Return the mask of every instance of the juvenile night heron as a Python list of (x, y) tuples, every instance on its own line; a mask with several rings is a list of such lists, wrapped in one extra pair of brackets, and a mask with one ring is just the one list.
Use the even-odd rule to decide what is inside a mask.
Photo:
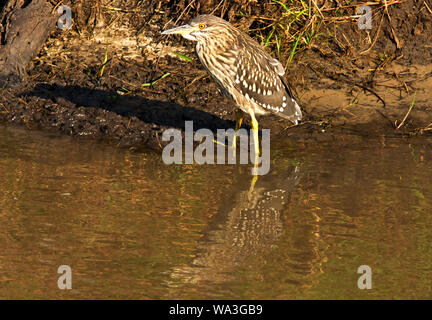
[[(218, 84), (225, 95), (234, 100), (240, 109), (237, 115), (236, 132), (240, 128), (245, 111), (251, 115), (254, 140), (255, 154), (259, 155), (258, 130), (258, 124), (255, 115), (275, 114), (291, 121), (296, 124), (302, 117), (301, 109), (292, 94), (287, 81), (284, 76), (285, 70), (281, 63), (272, 57), (254, 40), (244, 33), (233, 26), (228, 22), (212, 15), (200, 15), (193, 19), (188, 24), (165, 31), (161, 34), (181, 34), (184, 38), (197, 42), (195, 49), (201, 63)], [(232, 145), (235, 147), (235, 137)]]

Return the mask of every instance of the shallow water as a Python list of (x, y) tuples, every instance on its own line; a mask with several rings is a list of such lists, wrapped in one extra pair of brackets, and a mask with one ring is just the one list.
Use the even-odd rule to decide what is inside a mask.
[[(0, 126), (0, 298), (77, 298), (200, 299), (222, 298), (231, 299), (432, 298), (432, 140), (424, 138), (366, 138), (341, 134), (320, 142), (309, 139), (302, 143), (272, 140), (271, 171), (258, 179), (253, 187), (249, 167), (245, 165), (165, 165), (158, 153), (127, 150), (101, 143), (15, 128)], [(72, 270), (72, 290), (60, 290), (57, 286), (59, 265), (69, 265)], [(372, 290), (359, 290), (357, 268), (366, 264), (372, 268)]]

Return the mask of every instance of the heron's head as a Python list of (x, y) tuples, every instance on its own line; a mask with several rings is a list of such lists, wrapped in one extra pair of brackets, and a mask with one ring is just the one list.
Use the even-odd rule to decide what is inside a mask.
[(191, 20), (189, 23), (175, 28), (164, 31), (162, 34), (180, 34), (185, 38), (189, 40), (196, 41), (203, 41), (207, 40), (211, 38), (217, 38), (223, 34), (229, 33), (229, 30), (233, 28), (228, 22), (222, 19), (212, 15), (200, 15)]

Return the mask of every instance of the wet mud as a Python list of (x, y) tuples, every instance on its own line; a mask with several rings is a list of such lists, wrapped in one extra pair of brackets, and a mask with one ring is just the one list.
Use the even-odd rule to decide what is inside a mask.
[[(172, 26), (180, 13), (185, 12), (177, 24), (184, 22), (198, 13), (212, 12), (211, 1), (198, 1), (201, 5), (186, 9), (182, 1), (157, 7), (157, 3), (151, 0), (152, 11), (116, 11), (118, 18), (114, 19), (108, 9), (101, 11), (106, 13), (105, 23), (89, 31), (81, 28), (86, 19), (80, 24), (81, 15), (76, 17), (75, 27), (68, 31), (56, 30), (49, 38), (39, 54), (32, 62), (27, 71), (26, 82), (11, 89), (0, 89), (0, 121), (18, 124), (31, 128), (60, 131), (69, 135), (105, 140), (121, 146), (160, 149), (163, 145), (161, 138), (162, 132), (169, 127), (183, 129), (187, 120), (194, 120), (194, 128), (225, 129), (234, 127), (236, 106), (222, 95), (216, 85), (201, 67), (193, 52), (193, 44), (177, 37), (164, 38), (159, 33), (168, 26)], [(287, 64), (287, 77), (292, 84), (304, 112), (304, 119), (297, 127), (273, 115), (258, 118), (261, 128), (269, 128), (275, 137), (288, 136), (298, 140), (321, 137), (345, 130), (363, 135), (412, 135), (432, 133), (432, 105), (430, 94), (432, 87), (432, 13), (427, 10), (422, 1), (409, 0), (388, 8), (391, 22), (384, 13), (374, 15), (372, 31), (359, 30), (356, 21), (328, 24), (323, 31), (323, 36), (294, 56), (293, 63)], [(241, 20), (226, 10), (224, 17), (238, 24)], [(190, 57), (190, 61), (173, 54), (174, 51)], [(263, 10), (261, 6), (253, 7), (249, 4), (250, 11)], [(76, 5), (72, 8), (78, 13), (84, 9)]]

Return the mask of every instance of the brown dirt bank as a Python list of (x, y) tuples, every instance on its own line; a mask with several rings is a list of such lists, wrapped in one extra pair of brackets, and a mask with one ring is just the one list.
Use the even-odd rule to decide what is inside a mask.
[[(202, 127), (213, 129), (233, 127), (235, 106), (218, 92), (216, 85), (204, 72), (193, 53), (193, 45), (179, 38), (165, 39), (160, 36), (160, 31), (181, 16), (178, 25), (199, 13), (215, 12), (244, 28), (256, 30), (248, 33), (259, 41), (264, 31), (259, 29), (269, 21), (263, 18), (276, 19), (283, 14), (284, 9), (272, 1), (148, 1), (71, 1), (75, 15), (74, 28), (68, 31), (55, 30), (27, 71), (27, 83), (12, 89), (0, 89), (0, 121), (24, 124), (29, 127), (49, 128), (73, 135), (95, 137), (112, 141), (125, 146), (161, 147), (161, 134), (164, 129), (174, 127), (183, 128), (185, 120), (193, 120), (195, 129)], [(374, 4), (371, 31), (359, 30), (355, 19), (340, 20), (326, 13), (336, 11), (345, 16), (355, 16), (355, 5), (365, 3), (360, 1), (343, 2), (315, 1), (320, 11), (313, 7), (306, 23), (315, 23), (317, 35), (309, 42), (299, 37), (298, 50), (288, 68), (288, 77), (295, 88), (305, 114), (303, 123), (295, 127), (275, 117), (265, 117), (259, 120), (262, 128), (271, 128), (274, 135), (304, 138), (306, 133), (321, 132), (324, 127), (328, 133), (347, 130), (365, 134), (430, 134), (432, 130), (432, 101), (430, 97), (432, 86), (432, 14), (430, 1), (408, 0), (386, 6), (381, 3)], [(275, 55), (287, 66), (295, 40), (287, 38)], [(415, 94), (414, 106), (399, 130), (395, 130), (407, 114)], [(192, 58), (189, 62), (171, 53), (178, 52)], [(293, 27), (294, 32), (307, 30), (299, 24)], [(149, 86), (143, 86), (169, 73), (169, 75)], [(271, 44), (268, 50), (277, 50)], [(106, 53), (107, 61), (102, 68)]]

